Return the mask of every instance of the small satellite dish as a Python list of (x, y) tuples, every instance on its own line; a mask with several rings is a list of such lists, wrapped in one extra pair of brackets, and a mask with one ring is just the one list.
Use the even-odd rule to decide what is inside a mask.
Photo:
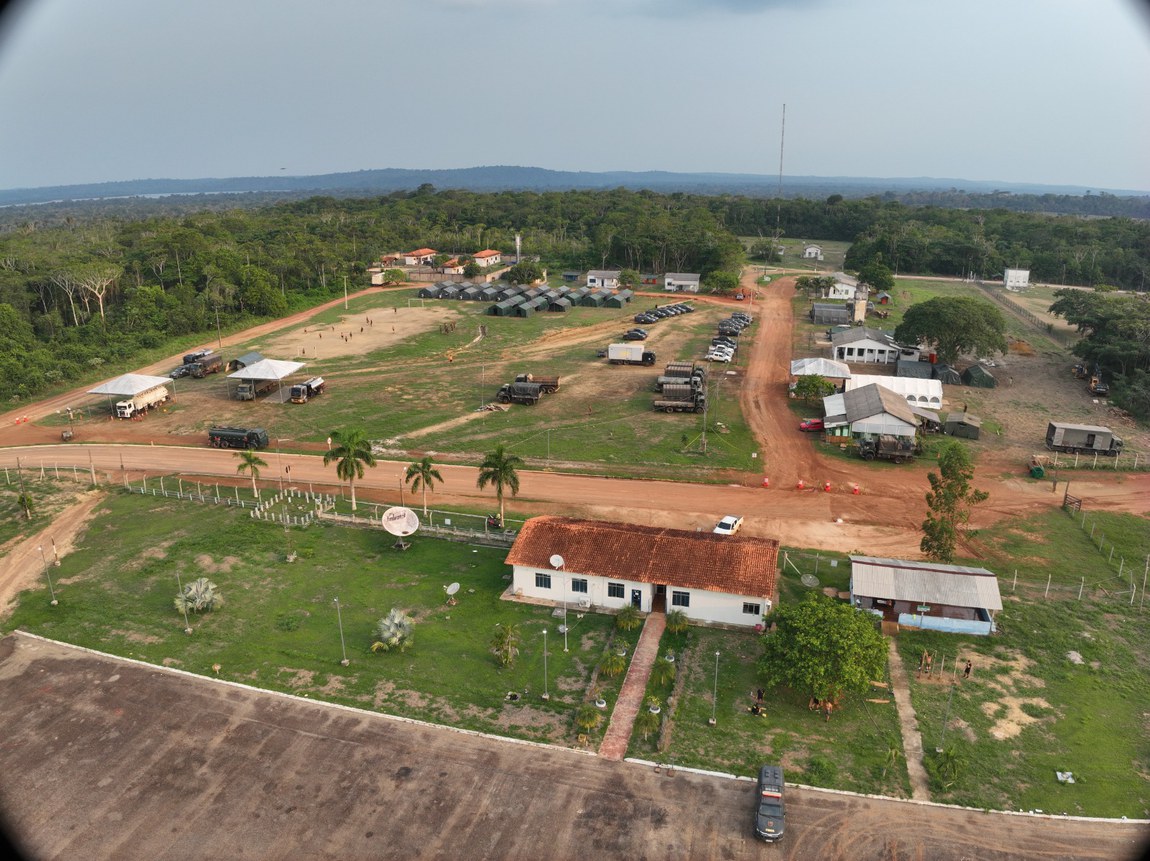
[(382, 525), (387, 532), (398, 537), (403, 537), (411, 535), (416, 532), (419, 527), (419, 518), (409, 507), (390, 507), (382, 514)]
[(553, 568), (562, 569), (565, 563), (564, 559), (560, 554), (555, 554), (551, 556), (549, 561)]
[(458, 592), (460, 588), (460, 584), (458, 582), (454, 582), (448, 586), (444, 587), (446, 592), (449, 596), (453, 596)]

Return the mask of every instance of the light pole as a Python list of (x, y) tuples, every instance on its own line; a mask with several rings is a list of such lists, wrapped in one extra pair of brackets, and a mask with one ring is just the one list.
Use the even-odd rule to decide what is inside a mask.
[(712, 709), (712, 715), (709, 721), (709, 725), (716, 726), (717, 689), (717, 683), (719, 663), (720, 651), (715, 651), (715, 670)]
[(342, 656), (341, 665), (346, 667), (350, 663), (346, 655), (346, 650), (344, 636), (342, 628), (342, 622), (340, 605), (338, 597), (334, 597), (334, 602), (337, 612), (337, 620), (341, 642), (341, 650)]
[(50, 606), (58, 606), (58, 601), (55, 596), (54, 587), (51, 578), (48, 564), (44, 552), (43, 546), (41, 544), (38, 549), (42, 558), (45, 574), (50, 590), (51, 597)]
[(183, 592), (181, 579), (178, 570), (176, 573), (177, 582), (180, 596), (185, 600), (181, 600), (181, 607), (185, 621), (185, 627), (184, 631), (188, 636), (193, 632), (188, 619), (186, 605), (186, 597)]
[(543, 700), (549, 700), (548, 680), (547, 659), (547, 630), (546, 627), (543, 631), (543, 638), (544, 646), (543, 650), (544, 670), (544, 692), (542, 696)]

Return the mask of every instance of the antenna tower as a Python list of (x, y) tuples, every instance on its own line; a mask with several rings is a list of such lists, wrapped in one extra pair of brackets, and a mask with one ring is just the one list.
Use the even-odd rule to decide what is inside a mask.
[(785, 136), (785, 102), (782, 108), (782, 120), (780, 138), (780, 151), (777, 196), (776, 223), (775, 242), (776, 246), (781, 233), (781, 208), (783, 173), (783, 167)]

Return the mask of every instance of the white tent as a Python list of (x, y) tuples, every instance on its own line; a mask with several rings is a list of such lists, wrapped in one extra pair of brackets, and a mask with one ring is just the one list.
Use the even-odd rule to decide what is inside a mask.
[(828, 379), (851, 379), (851, 371), (846, 363), (819, 357), (793, 360), (790, 365), (790, 372), (792, 376), (818, 375)]
[(87, 392), (90, 394), (125, 397), (133, 397), (138, 394), (161, 385), (170, 385), (174, 382), (168, 377), (161, 377), (129, 373), (110, 380)]
[(937, 407), (942, 406), (943, 390), (941, 380), (877, 375), (855, 375), (845, 381), (845, 392), (873, 384), (879, 385), (904, 397), (911, 405)]
[(290, 361), (269, 359), (264, 359), (228, 375), (228, 379), (249, 380), (273, 380), (280, 381), (306, 366), (306, 363)]

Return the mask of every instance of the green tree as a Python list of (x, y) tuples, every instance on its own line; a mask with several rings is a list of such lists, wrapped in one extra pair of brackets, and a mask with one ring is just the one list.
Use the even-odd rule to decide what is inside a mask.
[(490, 645), (492, 651), (495, 655), (500, 666), (507, 668), (512, 667), (520, 651), (519, 647), (521, 640), (520, 630), (517, 625), (506, 623), (497, 623), (495, 629), (495, 633)]
[(876, 292), (889, 291), (894, 288), (894, 278), (890, 268), (878, 260), (872, 260), (860, 268), (858, 272), (858, 279), (860, 283), (868, 285)]
[(795, 397), (805, 402), (809, 402), (827, 397), (835, 392), (835, 385), (820, 375), (815, 374), (800, 376), (795, 385), (793, 392)]
[(505, 272), (503, 277), (509, 282), (513, 284), (531, 284), (544, 279), (544, 270), (538, 263), (523, 261), (512, 266)]
[(963, 354), (972, 354), (979, 357), (997, 352), (1004, 353), (1008, 350), (1005, 336), (1006, 324), (1001, 312), (987, 301), (972, 297), (961, 296), (957, 297), (937, 297), (914, 305), (907, 310), (903, 319), (894, 332), (895, 339), (902, 343), (928, 345), (944, 363), (953, 363)]
[(665, 628), (669, 633), (676, 634), (685, 632), (689, 626), (689, 618), (682, 610), (676, 609), (666, 613), (665, 620)]
[(258, 487), (256, 483), (259, 477), (261, 468), (267, 467), (268, 464), (254, 452), (250, 450), (246, 450), (235, 453), (240, 462), (237, 467), (237, 473), (241, 474), (248, 470), (252, 481), (253, 495), (258, 498), (260, 495)]
[(621, 270), (618, 280), (619, 286), (631, 288), (638, 284), (640, 280), (640, 275), (638, 271), (629, 268), (625, 268)]
[(223, 605), (223, 599), (216, 585), (207, 578), (201, 577), (184, 586), (174, 600), (174, 605), (177, 610), (183, 612), (192, 611), (190, 612), (212, 611)]
[(413, 621), (405, 612), (396, 608), (392, 608), (387, 616), (378, 620), (375, 630), (376, 639), (371, 646), (373, 652), (397, 650), (401, 652), (407, 651), (413, 644)]
[(504, 446), (500, 444), (493, 451), (486, 454), (478, 469), (477, 486), (482, 490), (491, 484), (495, 489), (499, 507), (500, 522), (504, 521), (504, 493), (509, 490), (513, 498), (518, 494), (520, 486), (518, 470), (525, 462), (519, 456), (507, 453)]
[(801, 603), (777, 606), (768, 617), (767, 622), (776, 626), (773, 632), (764, 636), (764, 654), (758, 665), (765, 684), (770, 688), (782, 684), (820, 700), (838, 701), (847, 694), (861, 694), (870, 688), (870, 681), (881, 678), (885, 668), (886, 646), (871, 614), (817, 593), (810, 593)]
[(407, 279), (407, 274), (403, 269), (391, 268), (382, 271), (381, 275), (382, 283), (386, 285), (405, 283)]
[(365, 466), (372, 467), (376, 466), (376, 459), (372, 451), (370, 442), (362, 429), (354, 428), (344, 431), (332, 431), (330, 435), (333, 442), (332, 447), (324, 453), (323, 461), (325, 466), (335, 461), (337, 478), (349, 482), (351, 495), (352, 511), (358, 510), (355, 490), (355, 479), (362, 479), (365, 473)]
[(411, 488), (412, 492), (422, 491), (423, 503), (423, 514), (427, 517), (427, 493), (432, 490), (436, 482), (442, 482), (442, 476), (434, 466), (431, 457), (424, 457), (421, 461), (410, 463), (405, 472), (405, 479)]
[(952, 440), (941, 447), (938, 453), (939, 471), (927, 474), (931, 489), (926, 495), (928, 515), (922, 525), (923, 533), (920, 549), (928, 558), (949, 564), (954, 557), (960, 528), (969, 520), (971, 507), (987, 499), (989, 493), (972, 488), (974, 469), (969, 453), (962, 443)]
[(735, 273), (728, 271), (713, 271), (702, 278), (702, 286), (705, 291), (718, 295), (726, 295), (736, 292), (739, 286), (739, 276)]
[(481, 266), (473, 260), (472, 260), (464, 265), (462, 272), (465, 278), (470, 279), (474, 278), (483, 273), (484, 267)]

